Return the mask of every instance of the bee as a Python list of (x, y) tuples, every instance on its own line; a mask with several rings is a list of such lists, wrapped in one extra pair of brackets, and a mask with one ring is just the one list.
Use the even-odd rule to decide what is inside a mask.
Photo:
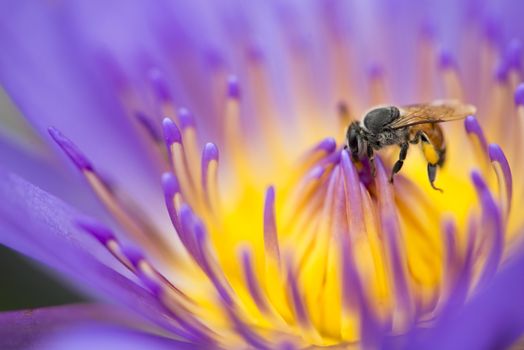
[(372, 175), (375, 175), (374, 152), (388, 146), (397, 144), (400, 148), (399, 156), (391, 171), (390, 182), (393, 183), (394, 175), (400, 171), (405, 160), (410, 145), (420, 143), (425, 158), (427, 162), (427, 172), (429, 181), (432, 188), (442, 192), (442, 190), (434, 185), (437, 171), (437, 167), (441, 167), (444, 163), (446, 158), (446, 148), (443, 130), (439, 124), (445, 122), (463, 119), (469, 115), (474, 114), (476, 110), (474, 106), (463, 104), (456, 101), (437, 101), (430, 103), (416, 104), (399, 107), (393, 106), (384, 106), (376, 107), (368, 111), (360, 122), (354, 121), (348, 127), (346, 135), (346, 147), (350, 150), (353, 161), (359, 161), (367, 157), (370, 163)]

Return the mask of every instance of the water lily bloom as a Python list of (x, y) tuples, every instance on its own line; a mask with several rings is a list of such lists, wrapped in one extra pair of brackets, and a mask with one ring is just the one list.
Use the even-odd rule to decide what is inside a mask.
[[(523, 4), (518, 1), (384, 1), (250, 1), (93, 1), (2, 1), (0, 15), (0, 82), (27, 123), (3, 124), (0, 153), (0, 242), (51, 269), (91, 299), (91, 303), (0, 313), (1, 349), (116, 349), (265, 348), (296, 349), (327, 346), (370, 349), (496, 349), (513, 346), (524, 333), (524, 254), (521, 249), (524, 219), (522, 212), (523, 191), (524, 89), (522, 74)], [(476, 106), (476, 114), (443, 124), (447, 160), (437, 173), (436, 184), (443, 192), (432, 190), (426, 174), (427, 164), (419, 145), (411, 145), (404, 165), (392, 184), (388, 179), (399, 150), (394, 146), (377, 151), (374, 174), (368, 159), (354, 160), (344, 147), (347, 126), (374, 105), (399, 105), (451, 99)]]

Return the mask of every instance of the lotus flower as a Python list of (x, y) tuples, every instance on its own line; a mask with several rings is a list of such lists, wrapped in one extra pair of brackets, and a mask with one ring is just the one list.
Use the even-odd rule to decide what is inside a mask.
[[(414, 1), (249, 1), (94, 1), (3, 1), (0, 19), (0, 77), (3, 88), (29, 124), (3, 130), (0, 172), (0, 243), (36, 260), (91, 298), (87, 304), (0, 313), (0, 348), (76, 349), (303, 348), (330, 346), (369, 349), (499, 349), (514, 345), (524, 332), (522, 225), (524, 92), (521, 49), (523, 4), (516, 2), (437, 1), (425, 3)], [(375, 175), (366, 159), (355, 162), (344, 148), (346, 127), (372, 105), (428, 102), (440, 99), (456, 100), (477, 106), (477, 114), (443, 125), (447, 151), (446, 163), (438, 171), (436, 183), (444, 192), (433, 191), (426, 177), (426, 162), (415, 145), (411, 149), (394, 185), (387, 181), (398, 152), (394, 146), (378, 151)]]

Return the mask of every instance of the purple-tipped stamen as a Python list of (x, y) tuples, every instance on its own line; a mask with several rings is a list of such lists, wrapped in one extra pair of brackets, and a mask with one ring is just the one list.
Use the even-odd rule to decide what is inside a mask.
[(241, 265), (243, 270), (244, 278), (246, 282), (249, 292), (253, 300), (261, 312), (267, 313), (269, 310), (266, 299), (265, 299), (263, 290), (262, 290), (257, 278), (253, 265), (252, 260), (252, 255), (249, 249), (244, 248), (240, 251), (241, 257)]
[(379, 337), (377, 337), (377, 321), (372, 312), (372, 309), (365, 295), (361, 280), (357, 271), (350, 240), (350, 234), (346, 233), (341, 236), (342, 282), (342, 300), (344, 307), (349, 308), (357, 307), (360, 319), (360, 329), (362, 348), (377, 348)]
[(513, 183), (512, 174), (509, 163), (502, 150), (499, 145), (495, 144), (490, 144), (488, 150), (489, 156), (491, 161), (497, 163), (502, 171), (502, 175), (497, 171), (497, 175), (499, 182), (499, 186), (504, 186), (507, 196), (506, 211), (510, 211), (512, 199)]
[(179, 218), (176, 211), (173, 201), (175, 194), (180, 193), (180, 187), (177, 179), (175, 175), (171, 173), (164, 173), (162, 176), (162, 182), (165, 202), (167, 209), (169, 215), (173, 225), (179, 234), (182, 230)]
[(207, 233), (204, 225), (198, 218), (194, 218), (193, 231), (196, 244), (196, 247), (198, 254), (201, 258), (201, 266), (204, 272), (205, 272), (217, 291), (225, 305), (231, 309), (234, 305), (234, 301), (229, 290), (231, 289), (229, 286), (224, 284), (228, 282), (223, 283), (221, 278), (218, 275), (216, 271), (218, 270), (217, 262), (212, 262), (213, 259), (207, 250)]
[(208, 178), (209, 166), (212, 161), (218, 162), (219, 157), (219, 153), (218, 149), (216, 145), (212, 143), (207, 143), (204, 147), (202, 152), (201, 169), (201, 175), (202, 187), (207, 194), (208, 188)]
[(309, 328), (311, 325), (308, 313), (305, 306), (301, 296), (297, 282), (297, 280), (290, 262), (289, 261), (286, 265), (287, 273), (287, 280), (290, 296), (290, 300), (292, 304), (294, 313), (298, 323), (303, 327)]
[(164, 118), (163, 123), (164, 138), (167, 146), (168, 146), (168, 148), (174, 143), (182, 143), (182, 139), (180, 131), (176, 125), (172, 120), (168, 118)]
[(275, 190), (273, 186), (271, 186), (267, 189), (265, 198), (264, 213), (263, 227), (264, 233), (264, 241), (266, 253), (278, 261), (280, 261), (280, 251), (275, 216)]
[(487, 152), (488, 148), (488, 144), (486, 138), (480, 125), (477, 119), (473, 116), (468, 116), (465, 121), (465, 128), (468, 134), (473, 135), (477, 138), (484, 152)]
[(154, 92), (155, 96), (162, 102), (166, 102), (170, 100), (171, 96), (167, 82), (164, 76), (160, 70), (156, 68), (152, 68), (148, 73), (148, 77)]
[(443, 226), (445, 249), (445, 275), (451, 279), (455, 279), (454, 275), (457, 273), (454, 270), (457, 265), (457, 252), (456, 231), (456, 227), (454, 221), (450, 219), (445, 221)]
[(50, 127), (48, 130), (49, 134), (58, 145), (67, 155), (74, 164), (82, 171), (92, 171), (93, 167), (91, 163), (83, 154), (79, 149), (71, 140), (66, 137), (58, 130), (56, 128)]
[(232, 98), (237, 100), (240, 99), (240, 88), (239, 84), (238, 79), (236, 76), (232, 75), (228, 77), (227, 82), (227, 93), (228, 97)]
[(115, 240), (115, 236), (111, 230), (97, 221), (86, 218), (76, 219), (76, 225), (86, 232), (90, 234), (100, 242), (104, 247), (110, 240)]
[(524, 106), (524, 83), (520, 83), (517, 87), (514, 94), (514, 101), (517, 106)]
[(456, 68), (457, 64), (455, 58), (452, 53), (448, 50), (444, 49), (442, 49), (439, 54), (438, 61), (439, 67), (443, 69)]
[(367, 72), (367, 73), (370, 79), (375, 79), (382, 78), (384, 75), (384, 70), (382, 66), (380, 64), (376, 63), (373, 63), (368, 67)]
[(120, 250), (122, 253), (136, 270), (139, 266), (140, 262), (144, 261), (145, 258), (143, 252), (140, 250), (135, 246), (127, 244), (123, 245), (121, 245)]
[(380, 209), (381, 225), (383, 233), (388, 249), (389, 259), (391, 266), (391, 272), (394, 282), (394, 288), (399, 304), (399, 309), (407, 312), (406, 316), (410, 317), (409, 313), (411, 309), (411, 301), (404, 262), (399, 241), (401, 233), (393, 199), (392, 187), (390, 183), (384, 167), (381, 160), (377, 157), (375, 161), (377, 171), (376, 182), (378, 193), (380, 193), (379, 201)]
[(324, 139), (314, 146), (310, 152), (313, 153), (320, 151), (321, 151), (327, 154), (334, 152), (337, 146), (336, 140), (330, 137)]
[(481, 203), (482, 211), (482, 229), (490, 235), (488, 243), (490, 248), (488, 256), (486, 260), (482, 274), (479, 280), (479, 285), (483, 285), (491, 279), (496, 272), (497, 269), (502, 257), (504, 241), (504, 235), (500, 210), (495, 201), (485, 181), (478, 171), (473, 171), (471, 177)]
[(141, 112), (136, 112), (134, 115), (136, 119), (141, 126), (145, 131), (150, 138), (155, 142), (161, 142), (162, 139), (160, 134), (157, 128), (153, 122), (148, 116)]
[(181, 230), (177, 232), (181, 241), (184, 245), (186, 249), (197, 263), (202, 264), (202, 258), (198, 251), (193, 229), (194, 229), (194, 215), (191, 209), (186, 203), (181, 205), (180, 210), (179, 216), (181, 225)]
[(346, 206), (348, 221), (349, 219), (350, 230), (356, 234), (364, 233), (365, 225), (363, 221), (364, 215), (362, 208), (362, 203), (360, 189), (360, 182), (358, 175), (354, 166), (350, 159), (349, 153), (344, 149), (341, 154), (341, 165), (344, 178), (344, 187), (346, 194)]
[(519, 39), (512, 39), (509, 44), (504, 58), (510, 68), (517, 70), (520, 70), (522, 65), (521, 56), (522, 58), (522, 44)]
[(195, 122), (194, 118), (192, 114), (188, 109), (184, 108), (180, 108), (178, 111), (178, 116), (180, 123), (180, 125), (181, 129), (185, 129), (190, 127), (194, 128), (195, 126)]

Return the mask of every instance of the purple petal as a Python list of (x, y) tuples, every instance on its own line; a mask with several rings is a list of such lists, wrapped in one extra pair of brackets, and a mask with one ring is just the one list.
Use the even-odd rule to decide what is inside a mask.
[(524, 280), (521, 275), (524, 270), (524, 255), (521, 251), (519, 256), (495, 276), (495, 278), (480, 291), (453, 317), (443, 319), (432, 329), (422, 336), (419, 341), (413, 341), (405, 348), (410, 349), (446, 349), (450, 350), (459, 349), (506, 349), (524, 333), (524, 291)]
[(82, 217), (79, 213), (56, 198), (13, 175), (9, 175), (0, 171), (0, 239), (0, 243), (18, 251), (52, 268), (71, 281), (82, 292), (120, 304), (142, 317), (144, 322), (151, 321), (170, 330), (174, 330), (172, 325), (161, 315), (161, 306), (156, 298), (141, 287), (137, 279), (90, 235), (82, 231), (77, 225), (77, 218)]
[(24, 349), (30, 346), (36, 347), (34, 343), (38, 343), (45, 337), (49, 337), (61, 331), (62, 329), (86, 322), (98, 322), (118, 324), (130, 324), (129, 315), (121, 310), (108, 305), (75, 304), (71, 305), (30, 310), (13, 311), (0, 313), (0, 348), (4, 350), (17, 349)]
[(140, 134), (135, 130), (120, 101), (118, 93), (99, 70), (94, 61), (93, 52), (86, 52), (90, 46), (73, 19), (66, 17), (75, 15), (74, 6), (50, 6), (41, 2), (25, 3), (6, 1), (1, 5), (0, 49), (3, 53), (0, 57), (0, 82), (23, 114), (42, 136), (42, 138), (53, 144), (47, 133), (48, 126), (56, 127), (82, 150), (98, 169), (125, 188), (143, 188), (146, 195), (151, 196), (158, 194), (155, 190), (157, 167), (150, 159), (143, 142), (137, 142)]
[[(128, 328), (95, 324), (89, 324), (82, 327), (77, 327), (63, 331), (51, 337), (40, 343), (38, 348), (42, 350), (89, 350), (96, 349), (100, 350), (121, 349), (146, 350), (177, 350), (202, 349), (205, 347), (201, 347), (160, 336)], [(212, 349), (208, 345), (205, 349)]]

